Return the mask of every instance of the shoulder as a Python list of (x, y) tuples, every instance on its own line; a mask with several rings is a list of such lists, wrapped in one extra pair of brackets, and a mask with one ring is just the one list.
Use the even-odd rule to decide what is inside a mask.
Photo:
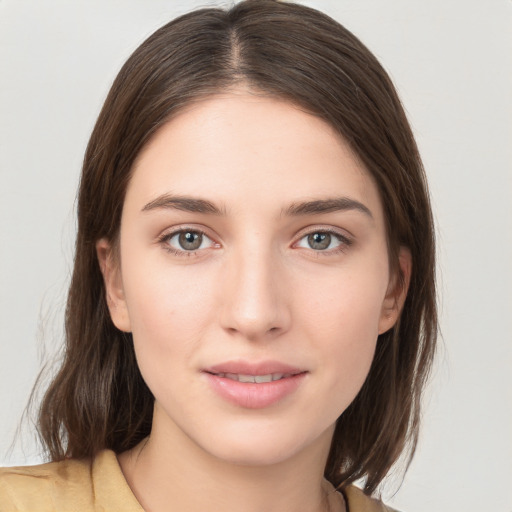
[(19, 511), (40, 511), (69, 510), (71, 505), (77, 510), (94, 510), (93, 500), (94, 494), (92, 475), (92, 462), (88, 460), (81, 460), (72, 459), (33, 466), (4, 468), (0, 468), (0, 508), (2, 512)]
[(90, 461), (84, 460), (64, 460), (64, 461), (24, 467), (0, 468), (0, 502), (2, 510), (53, 510), (58, 505), (69, 503), (69, 499), (74, 495), (80, 500), (85, 496), (91, 495)]
[(138, 511), (142, 510), (133, 496), (119, 468), (115, 454), (109, 450), (103, 450), (93, 460), (87, 459), (82, 460), (72, 459), (33, 466), (4, 468), (0, 468), (0, 511), (5, 512), (49, 512), (69, 510), (79, 511), (114, 510)]
[(351, 512), (399, 512), (394, 509), (385, 505), (380, 501), (364, 494), (362, 490), (352, 484), (343, 490), (343, 494), (346, 500), (348, 506), (347, 509)]

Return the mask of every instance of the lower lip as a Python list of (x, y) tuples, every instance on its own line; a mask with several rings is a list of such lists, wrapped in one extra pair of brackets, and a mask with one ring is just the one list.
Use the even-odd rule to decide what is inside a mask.
[(256, 409), (268, 407), (279, 402), (296, 391), (305, 377), (306, 372), (294, 375), (290, 377), (280, 379), (275, 381), (262, 383), (244, 383), (204, 372), (213, 390), (224, 399), (238, 406), (251, 409)]

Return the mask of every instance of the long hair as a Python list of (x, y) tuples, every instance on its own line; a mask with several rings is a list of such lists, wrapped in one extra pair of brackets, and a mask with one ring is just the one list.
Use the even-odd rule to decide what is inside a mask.
[(227, 10), (208, 8), (188, 13), (157, 30), (132, 54), (113, 83), (89, 141), (84, 160), (78, 199), (78, 229), (74, 267), (66, 311), (66, 343), (63, 364), (44, 396), (39, 415), (39, 433), (51, 461), (71, 457), (91, 457), (105, 447), (120, 452), (131, 448), (150, 433), (154, 400), (137, 367), (131, 336), (116, 329), (110, 319), (104, 285), (95, 250), (96, 240), (105, 237), (115, 244), (118, 238), (123, 204), (134, 161), (141, 150), (161, 126), (192, 102), (240, 84), (294, 104), (326, 121), (349, 143), (377, 184), (384, 210), (391, 267), (398, 272), (398, 252), (401, 245), (409, 248), (413, 259), (412, 274), (403, 313), (394, 328), (379, 336), (374, 360), (368, 376), (356, 399), (338, 419), (324, 476), (338, 488), (364, 477), (366, 493), (372, 493), (402, 453), (413, 454), (418, 436), (421, 394), (432, 363), (437, 333), (434, 233), (427, 187), (421, 161), (408, 121), (389, 77), (369, 50), (350, 32), (328, 16), (306, 6), (269, 0), (246, 0)]

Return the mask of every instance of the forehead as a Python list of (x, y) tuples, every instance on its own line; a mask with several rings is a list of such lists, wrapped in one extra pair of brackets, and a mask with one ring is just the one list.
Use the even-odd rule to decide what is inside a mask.
[(211, 198), (224, 204), (235, 211), (250, 206), (259, 209), (277, 207), (285, 202), (338, 195), (349, 196), (380, 211), (378, 192), (371, 176), (343, 138), (326, 122), (286, 101), (245, 91), (235, 91), (206, 98), (187, 107), (160, 129), (137, 158), (125, 201), (145, 204), (161, 193), (174, 193)]

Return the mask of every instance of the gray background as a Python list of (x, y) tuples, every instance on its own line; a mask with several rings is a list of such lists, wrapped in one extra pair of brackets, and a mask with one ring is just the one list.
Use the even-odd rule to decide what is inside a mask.
[[(512, 365), (512, 154), (512, 37), (512, 2), (508, 0), (321, 0), (302, 2), (323, 10), (343, 23), (368, 45), (389, 71), (398, 88), (413, 125), (430, 180), (439, 244), (439, 283), (443, 344), (425, 405), (424, 428), (418, 452), (398, 493), (399, 478), (391, 478), (385, 495), (389, 503), (407, 512), (512, 511), (512, 389), (510, 376)], [(0, 0), (0, 408), (0, 464), (33, 463), (40, 460), (30, 421), (25, 422), (16, 445), (9, 449), (40, 366), (57, 351), (62, 339), (62, 315), (73, 252), (75, 191), (85, 144), (109, 86), (122, 63), (143, 39), (168, 20), (208, 1), (138, 0)]]

